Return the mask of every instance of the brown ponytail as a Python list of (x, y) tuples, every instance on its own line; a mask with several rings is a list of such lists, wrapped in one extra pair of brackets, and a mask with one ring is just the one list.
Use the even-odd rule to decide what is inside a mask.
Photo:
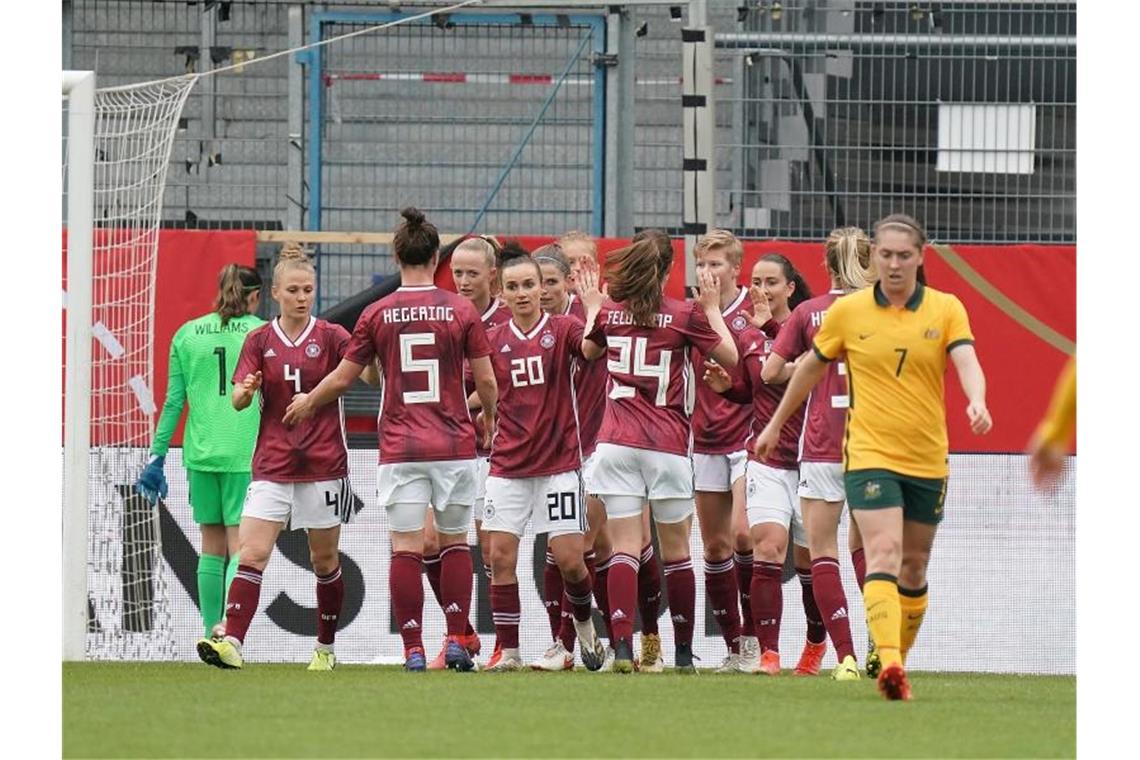
[(262, 281), (256, 270), (236, 264), (228, 264), (220, 271), (218, 279), (218, 292), (214, 304), (214, 311), (220, 316), (222, 327), (226, 326), (231, 319), (247, 314), (247, 298), (250, 293), (262, 288)]
[(668, 275), (672, 260), (672, 245), (667, 235), (655, 230), (648, 230), (638, 234), (630, 245), (613, 252), (606, 257), (604, 268), (610, 298), (624, 305), (637, 325), (651, 327), (656, 325), (655, 317), (660, 310), (662, 299), (662, 286)]
[(397, 227), (393, 237), (392, 245), (397, 261), (406, 266), (422, 266), (428, 264), (439, 249), (440, 242), (438, 232), (435, 226), (427, 221), (422, 211), (414, 207), (408, 207), (399, 212), (404, 219)]

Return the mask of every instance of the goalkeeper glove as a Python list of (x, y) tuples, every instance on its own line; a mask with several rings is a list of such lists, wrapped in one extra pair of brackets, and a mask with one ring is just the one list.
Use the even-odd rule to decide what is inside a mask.
[(165, 456), (154, 456), (144, 469), (136, 484), (136, 490), (153, 505), (161, 498), (166, 498), (168, 491), (168, 486), (164, 471)]

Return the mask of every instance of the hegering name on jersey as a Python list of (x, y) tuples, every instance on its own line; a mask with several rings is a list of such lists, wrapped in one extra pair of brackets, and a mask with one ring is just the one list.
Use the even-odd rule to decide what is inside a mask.
[(454, 311), (452, 306), (425, 305), (421, 306), (410, 306), (387, 308), (383, 310), (383, 324), (426, 321), (441, 321), (450, 322), (454, 321)]
[[(626, 311), (622, 310), (613, 310), (606, 313), (607, 319), (606, 324), (615, 325), (637, 325), (633, 315)], [(673, 316), (668, 314), (658, 313), (654, 316), (656, 321), (657, 327), (662, 328), (668, 327), (673, 322)]]

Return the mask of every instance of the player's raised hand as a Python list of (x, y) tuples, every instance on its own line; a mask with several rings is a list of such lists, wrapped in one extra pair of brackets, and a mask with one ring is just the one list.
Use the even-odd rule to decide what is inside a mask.
[(731, 378), (725, 369), (715, 361), (709, 359), (704, 362), (705, 368), (703, 378), (704, 382), (713, 390), (718, 393), (722, 393), (729, 389), (732, 385)]
[(753, 446), (753, 452), (760, 461), (766, 461), (773, 451), (778, 443), (779, 433), (779, 429), (773, 429), (772, 425), (768, 423), (754, 441)]
[(993, 424), (991, 416), (985, 404), (980, 402), (973, 402), (968, 405), (966, 412), (970, 423), (971, 431), (977, 435), (983, 435), (988, 433), (992, 428)]
[(720, 309), (720, 288), (719, 277), (713, 274), (707, 269), (701, 269), (697, 271), (699, 288), (698, 295), (698, 301), (706, 311)]
[(759, 329), (766, 323), (772, 319), (772, 314), (769, 301), (762, 289), (755, 285), (749, 287), (749, 294), (751, 302), (753, 306), (753, 313), (746, 316), (751, 324)]
[(299, 393), (294, 395), (287, 409), (283, 418), (283, 422), (288, 425), (295, 425), (312, 416), (313, 410), (311, 406), (308, 402), (308, 394), (304, 393)]
[(589, 311), (596, 311), (600, 308), (607, 294), (607, 288), (599, 282), (599, 269), (596, 262), (589, 260), (581, 261), (581, 267), (578, 278), (578, 291), (584, 307)]

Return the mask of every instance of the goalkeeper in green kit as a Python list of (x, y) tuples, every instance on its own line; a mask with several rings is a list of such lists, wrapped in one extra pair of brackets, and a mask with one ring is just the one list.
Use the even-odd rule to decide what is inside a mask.
[(256, 270), (230, 263), (219, 274), (219, 291), (212, 312), (182, 324), (171, 343), (166, 397), (151, 449), (152, 458), (135, 485), (139, 493), (154, 504), (169, 491), (163, 469), (165, 457), (185, 404), (190, 405), (182, 450), (187, 471), (193, 519), (201, 528), (201, 550), (197, 571), (199, 605), (206, 637), (210, 637), (212, 628), (222, 620), (228, 587), (238, 566), (238, 531), (245, 494), (251, 479), (251, 462), (260, 422), (259, 403), (237, 412), (231, 402), (231, 381), (246, 335), (266, 322), (256, 316), (262, 283)]

